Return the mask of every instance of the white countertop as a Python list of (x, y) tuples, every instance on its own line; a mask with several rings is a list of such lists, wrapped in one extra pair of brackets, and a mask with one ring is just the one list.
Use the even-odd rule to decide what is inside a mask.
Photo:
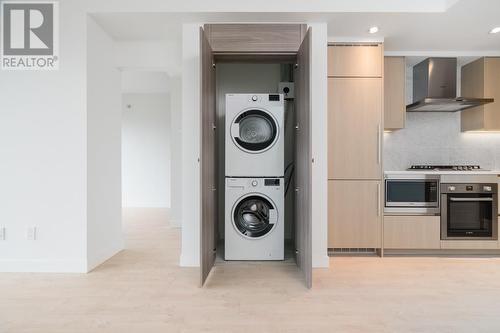
[(500, 175), (500, 170), (468, 171), (446, 171), (424, 170), (402, 170), (400, 171), (385, 171), (384, 174), (387, 175), (396, 175), (400, 174), (405, 175), (410, 175), (414, 174), (419, 175), (431, 174), (432, 175)]

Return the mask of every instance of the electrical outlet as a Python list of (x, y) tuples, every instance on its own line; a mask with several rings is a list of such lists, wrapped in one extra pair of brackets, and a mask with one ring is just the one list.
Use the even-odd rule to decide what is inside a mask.
[(294, 83), (292, 82), (280, 82), (279, 85), (279, 93), (285, 94), (284, 95), (285, 100), (289, 100), (294, 99)]
[(36, 240), (37, 236), (37, 227), (35, 226), (29, 226), (27, 230), (27, 240)]
[(0, 227), (0, 241), (4, 241), (6, 238), (6, 232), (5, 227)]

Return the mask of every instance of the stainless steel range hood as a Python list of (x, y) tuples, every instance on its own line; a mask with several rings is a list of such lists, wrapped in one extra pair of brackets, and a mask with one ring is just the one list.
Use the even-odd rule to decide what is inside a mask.
[(428, 58), (413, 67), (413, 103), (406, 107), (407, 112), (455, 112), (493, 102), (494, 99), (458, 97), (456, 96), (457, 78), (457, 58)]

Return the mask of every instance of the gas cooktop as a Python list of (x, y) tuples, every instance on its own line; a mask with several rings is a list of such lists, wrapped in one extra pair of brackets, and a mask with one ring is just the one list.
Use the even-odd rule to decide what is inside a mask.
[(422, 170), (443, 171), (487, 171), (483, 169), (478, 165), (413, 165), (407, 170)]

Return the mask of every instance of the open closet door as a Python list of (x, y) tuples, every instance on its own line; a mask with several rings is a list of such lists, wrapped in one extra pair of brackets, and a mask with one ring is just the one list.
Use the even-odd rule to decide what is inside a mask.
[(296, 262), (303, 274), (307, 288), (312, 288), (312, 200), (311, 192), (312, 172), (311, 121), (310, 92), (310, 73), (311, 51), (311, 29), (308, 29), (297, 55), (297, 65), (295, 70), (296, 94), (296, 116), (297, 120), (295, 165), (296, 173), (296, 194), (295, 198), (296, 230), (295, 238), (296, 246)]
[(217, 202), (216, 185), (217, 160), (216, 159), (216, 136), (215, 129), (216, 115), (215, 98), (216, 92), (215, 73), (213, 52), (202, 28), (200, 28), (200, 51), (201, 65), (200, 74), (201, 89), (200, 100), (201, 104), (200, 109), (200, 128), (201, 132), (200, 139), (200, 194), (201, 198), (200, 217), (200, 285), (203, 286), (214, 264), (216, 255)]

